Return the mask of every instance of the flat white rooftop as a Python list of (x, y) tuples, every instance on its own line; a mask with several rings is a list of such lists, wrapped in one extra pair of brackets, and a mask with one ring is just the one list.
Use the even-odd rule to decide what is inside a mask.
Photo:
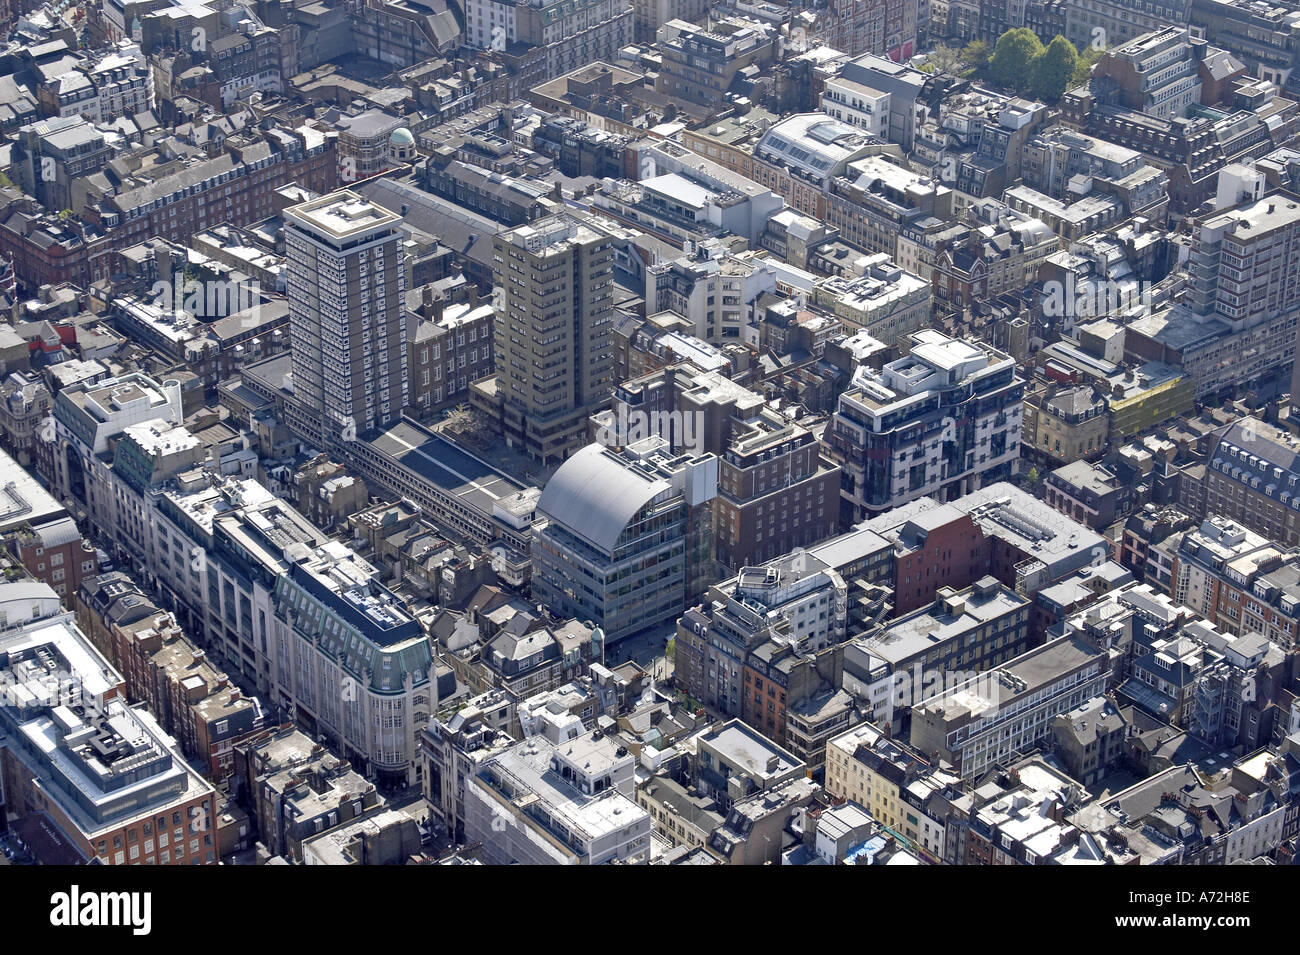
[(350, 239), (393, 226), (401, 221), (401, 216), (349, 190), (344, 190), (286, 208), (284, 214), (287, 219), (334, 240)]

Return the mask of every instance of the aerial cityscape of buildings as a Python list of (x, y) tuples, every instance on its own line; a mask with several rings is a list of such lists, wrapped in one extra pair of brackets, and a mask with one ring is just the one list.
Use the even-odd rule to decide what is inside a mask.
[(4, 0), (0, 19), (0, 865), (1290, 865), (1300, 856), (1300, 0)]

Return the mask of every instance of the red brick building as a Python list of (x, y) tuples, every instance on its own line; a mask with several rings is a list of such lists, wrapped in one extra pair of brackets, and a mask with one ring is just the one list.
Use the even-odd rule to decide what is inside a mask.
[[(217, 863), (215, 791), (183, 758), (177, 744), (145, 708), (126, 706), (123, 679), (76, 626), (70, 613), (36, 618), (37, 626), (15, 627), (0, 632), (0, 668), (8, 682), (34, 689), (32, 665), (54, 660), (68, 668), (68, 689), (60, 692), (60, 705), (0, 706), (5, 733), (0, 734), (0, 793), (6, 818), (43, 864), (80, 864), (96, 858), (103, 865), (181, 865)], [(9, 605), (40, 585), (14, 584), (19, 588)]]
[(197, 229), (207, 224), (226, 222), (240, 227), (276, 214), (276, 189), (294, 183), (323, 194), (338, 188), (338, 173), (333, 136), (280, 129), (268, 131), (265, 138), (243, 143), (228, 142), (224, 153), (149, 183), (88, 203), (78, 218), (43, 213), (33, 201), (21, 200), (0, 206), (0, 256), (12, 256), (17, 279), (28, 288), (64, 282), (86, 287), (114, 273), (118, 251), (156, 236), (186, 242)]
[(266, 729), (266, 718), (258, 700), (245, 697), (227, 675), (208, 661), (205, 652), (188, 640), (172, 615), (159, 610), (156, 615), (124, 625), (112, 625), (114, 662), (124, 675), (127, 695), (132, 702), (143, 702), (208, 779), (223, 789), (234, 770), (234, 746)]
[(66, 516), (35, 526), (24, 526), (5, 535), (8, 548), (34, 578), (49, 585), (67, 605), (72, 595), (78, 593), (84, 578), (98, 573), (98, 559), (96, 549), (81, 534), (72, 518)]
[(947, 586), (960, 590), (989, 572), (989, 546), (983, 530), (968, 514), (947, 506), (940, 506), (919, 515), (898, 529), (898, 545), (895, 551), (894, 595), (895, 615), (899, 616), (933, 602), (937, 589)]

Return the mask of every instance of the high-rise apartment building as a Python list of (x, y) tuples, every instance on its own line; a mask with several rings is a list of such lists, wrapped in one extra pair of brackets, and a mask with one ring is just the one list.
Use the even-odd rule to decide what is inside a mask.
[(560, 460), (585, 443), (587, 417), (605, 405), (611, 387), (613, 364), (613, 298), (612, 283), (614, 239), (597, 221), (560, 213), (504, 232), (494, 238), (494, 275), (500, 294), (495, 346), (496, 376), (474, 384), (474, 404), (487, 403), (488, 413), (499, 419), (506, 443), (542, 461)]
[(1219, 317), (1228, 322), (1252, 322), (1300, 307), (1300, 276), (1289, 266), (1300, 253), (1300, 203), (1293, 194), (1277, 192), (1198, 221), (1191, 245), (1189, 303), (1198, 315)]
[(291, 423), (313, 440), (347, 439), (398, 420), (408, 400), (406, 345), (405, 274), (401, 258), (401, 216), (347, 189), (284, 210), (295, 410)]
[(1011, 357), (984, 344), (956, 340), (930, 329), (910, 335), (911, 353), (877, 370), (863, 366), (841, 398), (825, 437), (832, 457), (843, 468), (842, 507), (844, 519), (854, 521), (887, 511), (924, 495), (954, 497), (1009, 476), (1010, 465), (1019, 455), (1024, 384)]
[[(1194, 313), (1226, 322), (1233, 332), (1251, 328), (1254, 336), (1264, 338), (1267, 347), (1255, 350), (1243, 343), (1235, 355), (1232, 339), (1219, 356), (1221, 366), (1234, 367), (1238, 375), (1248, 379), (1267, 375), (1292, 362), (1296, 314), (1300, 307), (1300, 277), (1290, 265), (1300, 253), (1300, 204), (1294, 194), (1279, 190), (1199, 222), (1192, 243), (1189, 300)], [(1292, 368), (1292, 392), (1298, 381)], [(1198, 377), (1198, 393), (1203, 393), (1202, 378)]]
[(1300, 198), (1282, 189), (1198, 220), (1194, 225), (1188, 270), (1190, 278), (1186, 299), (1128, 324), (1125, 336), (1125, 359), (1135, 364), (1152, 359), (1172, 364), (1194, 381), (1197, 400), (1250, 387), (1283, 391), (1293, 369), (1297, 315), (1300, 310), (1300, 279), (1289, 265), (1297, 257), (1300, 240)]

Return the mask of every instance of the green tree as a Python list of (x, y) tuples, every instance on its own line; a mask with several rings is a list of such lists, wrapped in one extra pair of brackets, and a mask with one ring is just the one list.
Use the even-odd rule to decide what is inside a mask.
[(1030, 86), (1033, 79), (1036, 61), (1044, 53), (1044, 47), (1033, 31), (1027, 28), (1014, 28), (1004, 33), (999, 39), (989, 63), (988, 73), (991, 80), (998, 85), (1019, 91)]
[(932, 66), (935, 73), (939, 75), (956, 75), (962, 62), (962, 56), (960, 51), (953, 47), (940, 44), (927, 56), (927, 65)]
[(989, 44), (981, 40), (976, 40), (966, 45), (961, 51), (960, 57), (962, 62), (968, 69), (981, 73), (987, 69), (990, 56)]
[(1090, 79), (1092, 68), (1107, 50), (1103, 48), (1088, 46), (1077, 57), (1075, 68), (1071, 80), (1071, 87), (1083, 86)]
[(1034, 63), (1032, 88), (1036, 97), (1048, 103), (1054, 103), (1059, 100), (1069, 86), (1078, 62), (1078, 54), (1074, 45), (1058, 34)]

